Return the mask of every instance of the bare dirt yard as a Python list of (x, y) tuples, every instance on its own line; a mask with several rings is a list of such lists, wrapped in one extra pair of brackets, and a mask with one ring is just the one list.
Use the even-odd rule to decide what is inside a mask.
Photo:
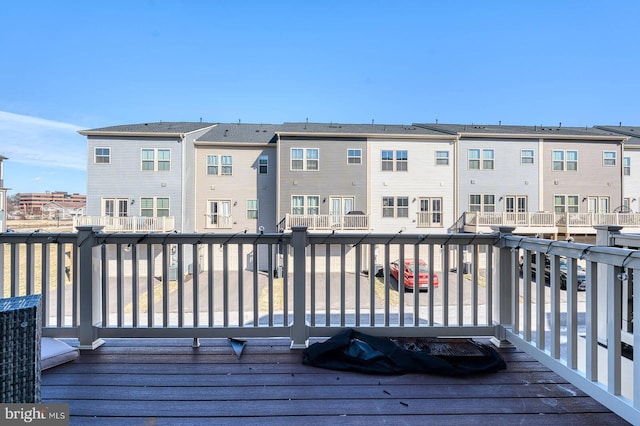
[(36, 219), (32, 220), (7, 220), (7, 229), (10, 229), (16, 232), (32, 232), (36, 231), (45, 232), (74, 232), (72, 219), (66, 220), (43, 220)]

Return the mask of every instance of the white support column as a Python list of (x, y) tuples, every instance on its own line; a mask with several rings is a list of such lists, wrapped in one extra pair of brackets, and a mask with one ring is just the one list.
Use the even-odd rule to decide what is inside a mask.
[[(494, 264), (493, 295), (493, 315), (494, 323), (507, 327), (511, 327), (513, 323), (512, 310), (513, 279), (512, 275), (513, 269), (517, 266), (512, 264), (512, 256), (511, 249), (504, 244), (503, 236), (511, 235), (515, 227), (500, 227), (492, 227), (492, 229), (499, 232), (500, 239), (495, 248)], [(492, 337), (491, 341), (495, 346), (502, 347), (507, 347), (512, 346), (511, 343), (504, 339), (504, 335)]]
[[(612, 273), (608, 270), (615, 267), (610, 265), (605, 267), (598, 267), (598, 279), (597, 304), (598, 318), (607, 318), (607, 298), (608, 292), (607, 290), (608, 284), (607, 280)], [(611, 225), (598, 225), (593, 227), (596, 229), (596, 245), (601, 246), (611, 246), (611, 236), (618, 233), (624, 227)], [(599, 321), (597, 325), (597, 338), (599, 343), (607, 345), (607, 325), (606, 321)]]

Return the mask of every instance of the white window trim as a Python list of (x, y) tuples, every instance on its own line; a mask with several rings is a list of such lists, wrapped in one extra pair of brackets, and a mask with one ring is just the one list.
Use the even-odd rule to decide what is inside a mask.
[[(107, 164), (111, 164), (111, 155), (112, 151), (111, 147), (100, 146), (98, 147), (94, 147), (94, 164), (100, 164), (98, 165)], [(97, 162), (96, 160), (98, 156), (97, 153), (98, 148), (99, 149), (105, 149), (109, 150), (109, 152), (108, 156), (100, 155), (101, 158), (106, 158), (109, 160), (106, 162)]]
[[(247, 220), (257, 220), (259, 217), (259, 200), (257, 199), (248, 199), (245, 206), (246, 216)], [(249, 204), (251, 201), (255, 201), (255, 209), (249, 209)], [(255, 211), (255, 217), (249, 217), (249, 213), (251, 210), (251, 212)]]
[[(409, 217), (410, 201), (408, 196), (392, 196), (382, 196), (381, 203), (381, 218), (384, 219), (397, 219), (395, 218), (405, 219)], [(391, 208), (384, 206), (384, 198), (392, 198), (394, 203), (393, 208), (393, 216), (384, 216), (384, 212), (385, 208)], [(399, 206), (397, 200), (401, 198), (407, 198), (407, 206)], [(408, 214), (405, 216), (399, 216), (398, 213), (399, 208), (406, 209)]]
[[(603, 151), (602, 160), (602, 165), (605, 167), (615, 167), (617, 164), (617, 151), (605, 150)], [(608, 153), (609, 153), (613, 154), (613, 158), (607, 158), (604, 156)], [(613, 164), (606, 164), (607, 159), (608, 160), (613, 160)]]
[[(362, 163), (362, 149), (351, 148), (347, 148), (347, 164), (350, 165), (361, 165)], [(358, 155), (349, 155), (349, 151), (356, 151)], [(355, 162), (351, 162), (349, 160), (351, 159), (356, 159), (359, 161)]]
[[(158, 214), (158, 199), (164, 199), (168, 200), (169, 204), (166, 209), (168, 213), (167, 217), (171, 215), (171, 204), (170, 197), (166, 196), (140, 196), (140, 214), (142, 217), (142, 209), (143, 211), (142, 202), (143, 199), (152, 199), (153, 201), (152, 212), (152, 216), (147, 217), (161, 217)], [(164, 208), (161, 209), (165, 210)]]
[[(535, 154), (536, 154), (534, 149), (521, 149), (520, 158), (520, 164), (525, 165), (535, 165)], [(527, 155), (526, 157), (524, 154), (525, 150), (527, 152), (531, 152), (532, 154), (531, 156)], [(526, 158), (526, 159), (530, 159), (533, 161), (529, 162), (526, 162), (522, 161)]]
[[(289, 153), (290, 151), (290, 161), (289, 163), (290, 167), (290, 171), (297, 172), (309, 171), (314, 172), (320, 171), (320, 149), (313, 147), (291, 147)], [(292, 155), (292, 150), (302, 150), (303, 154), (302, 159), (296, 159), (296, 161), (302, 161), (302, 165), (303, 165), (301, 169), (295, 169), (292, 167), (294, 159)], [(317, 160), (316, 158), (310, 159), (307, 155), (309, 150), (313, 150), (317, 151), (318, 155)], [(308, 163), (310, 160), (317, 161), (317, 168), (313, 169), (308, 169)]]
[[(172, 152), (171, 148), (140, 148), (140, 170), (144, 172), (168, 172), (172, 170)], [(161, 161), (159, 159), (159, 151), (169, 151), (169, 168), (166, 170), (159, 170), (158, 166)], [(143, 160), (142, 153), (145, 151), (153, 151), (153, 168), (149, 170), (145, 170), (143, 167), (144, 162), (149, 160)]]
[[(450, 164), (450, 153), (449, 151), (441, 150), (436, 150), (434, 155), (435, 157), (435, 166), (444, 167), (449, 166)], [(440, 164), (439, 165), (438, 160), (446, 160), (446, 164)], [(443, 153), (447, 155), (444, 157), (439, 157), (438, 155), (439, 153)]]
[[(565, 172), (567, 171), (572, 172), (577, 172), (579, 168), (579, 151), (575, 149), (553, 149), (551, 159), (551, 172)], [(562, 170), (555, 170), (553, 166), (554, 162), (557, 161), (559, 162), (561, 160), (553, 160), (553, 152), (564, 152), (562, 163), (563, 167)], [(568, 152), (576, 152), (576, 160), (568, 160)], [(575, 170), (568, 170), (567, 165), (575, 162), (576, 166)]]
[[(295, 214), (293, 212), (294, 205), (293, 201), (294, 197), (303, 197), (303, 206), (302, 204), (303, 213), (300, 215), (316, 215), (313, 213), (309, 213), (309, 208), (318, 208), (318, 215), (320, 212), (321, 196), (312, 194), (310, 195), (296, 194), (292, 194), (290, 200), (290, 210), (291, 214)], [(318, 202), (317, 206), (309, 206), (309, 198), (317, 198)]]
[[(495, 154), (496, 150), (493, 148), (467, 148), (467, 168), (469, 171), (484, 170), (496, 170), (496, 161)], [(485, 158), (484, 155), (486, 151), (490, 151), (494, 154), (490, 160), (493, 167), (489, 168), (485, 168), (484, 165)], [(471, 150), (479, 151), (479, 158), (475, 159), (470, 158), (469, 154)], [(479, 168), (473, 168), (469, 167), (471, 160), (475, 161), (479, 161)]]
[[(207, 176), (233, 176), (233, 155), (221, 154), (207, 154), (205, 158), (205, 170)], [(231, 157), (231, 165), (222, 165), (222, 157)], [(209, 157), (216, 157), (216, 164), (211, 166), (209, 163)], [(231, 167), (231, 173), (223, 173), (223, 167)], [(209, 169), (210, 165), (211, 167), (216, 167), (216, 173), (209, 173)]]

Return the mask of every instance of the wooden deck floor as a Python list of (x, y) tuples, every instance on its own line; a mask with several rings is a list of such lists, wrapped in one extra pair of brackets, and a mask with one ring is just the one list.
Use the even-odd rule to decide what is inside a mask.
[(461, 378), (414, 374), (398, 376), (375, 376), (326, 370), (303, 365), (301, 352), (289, 350), (289, 341), (281, 339), (250, 339), (239, 359), (226, 339), (202, 339), (200, 348), (192, 349), (190, 339), (111, 339), (95, 351), (83, 351), (79, 360), (43, 372), (43, 402), (66, 402), (70, 404), (71, 424), (179, 425), (216, 424), (261, 425), (387, 424), (488, 425), (500, 424), (573, 425), (620, 425), (626, 422), (526, 354), (515, 349), (501, 350), (508, 368), (495, 374)]

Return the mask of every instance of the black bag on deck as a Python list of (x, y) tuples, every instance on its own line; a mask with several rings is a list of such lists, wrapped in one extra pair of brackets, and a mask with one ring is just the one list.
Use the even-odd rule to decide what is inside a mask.
[(347, 328), (326, 341), (313, 344), (303, 351), (303, 364), (334, 370), (359, 372), (371, 374), (401, 374), (413, 372), (455, 376), (493, 372), (506, 368), (506, 364), (498, 352), (490, 346), (470, 341), (481, 352), (481, 356), (457, 356), (453, 357), (433, 355), (423, 350), (418, 351), (406, 349), (389, 339), (372, 336)]

